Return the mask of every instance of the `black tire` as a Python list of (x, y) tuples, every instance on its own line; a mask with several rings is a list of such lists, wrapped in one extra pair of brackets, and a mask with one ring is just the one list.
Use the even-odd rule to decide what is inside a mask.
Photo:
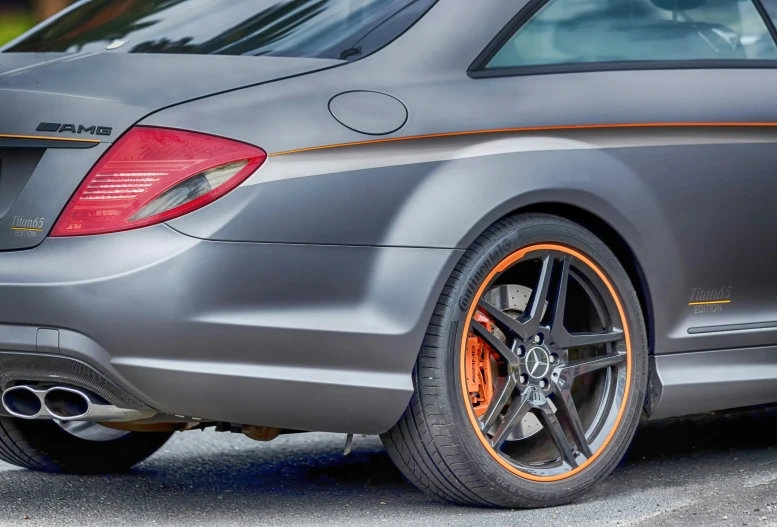
[[(578, 498), (610, 473), (623, 457), (632, 439), (640, 418), (645, 397), (648, 368), (648, 342), (639, 300), (624, 268), (609, 248), (588, 230), (577, 224), (562, 218), (543, 214), (518, 214), (499, 221), (486, 230), (463, 255), (444, 288), (427, 331), (413, 374), (414, 394), (404, 414), (392, 429), (381, 436), (389, 455), (408, 480), (424, 491), (443, 499), (462, 504), (514, 508), (530, 508), (560, 505)], [(583, 254), (603, 271), (616, 293), (625, 317), (626, 334), (631, 335), (630, 358), (627, 364), (630, 386), (622, 397), (618, 417), (602, 447), (586, 466), (559, 481), (540, 481), (527, 479), (508, 470), (489, 452), (470, 418), (461, 388), (463, 375), (459, 360), (462, 353), (463, 324), (470, 324), (466, 310), (479, 299), (471, 297), (473, 288), (484, 287), (485, 277), (495, 270), (504, 255), (526, 247), (552, 243), (564, 246)]]
[(92, 474), (124, 472), (149, 457), (163, 446), (173, 433), (166, 432), (129, 432), (117, 439), (106, 441), (92, 441), (80, 438), (67, 432), (56, 423), (49, 420), (28, 420), (3, 416), (0, 420), (0, 459), (11, 464), (36, 471), (79, 474)]

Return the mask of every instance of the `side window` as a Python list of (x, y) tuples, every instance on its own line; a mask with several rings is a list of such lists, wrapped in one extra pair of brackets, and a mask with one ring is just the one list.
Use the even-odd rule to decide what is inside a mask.
[[(777, 47), (764, 20), (751, 0), (549, 0), (520, 28), (486, 65), (486, 69), (511, 68), (529, 66), (632, 61), (729, 60), (777, 59)], [(777, 0), (769, 1), (777, 15)]]

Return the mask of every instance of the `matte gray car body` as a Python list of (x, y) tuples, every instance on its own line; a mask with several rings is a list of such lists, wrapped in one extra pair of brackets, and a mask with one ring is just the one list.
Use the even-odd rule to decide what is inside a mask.
[[(379, 433), (391, 428), (412, 395), (411, 371), (437, 299), (462, 253), (489, 224), (517, 210), (542, 210), (581, 221), (611, 245), (629, 270), (649, 318), (653, 374), (648, 412), (658, 417), (777, 401), (777, 310), (774, 303), (777, 253), (770, 242), (777, 217), (777, 180), (770, 175), (777, 162), (777, 103), (763, 87), (773, 84), (775, 72), (768, 69), (673, 69), (588, 72), (472, 79), (468, 67), (520, 7), (521, 2), (487, 2), (470, 18), (471, 2), (444, 1), (388, 47), (359, 61), (241, 57), (0, 54), (0, 149), (16, 136), (29, 136), (41, 121), (81, 122), (112, 127), (113, 134), (88, 148), (52, 148), (43, 142), (28, 151), (39, 160), (13, 162), (34, 164), (0, 223), (0, 302), (0, 350), (41, 354), (35, 340), (38, 328), (59, 330), (58, 354), (85, 362), (155, 410), (186, 416), (303, 430)], [(199, 131), (258, 145), (270, 154), (267, 163), (233, 192), (202, 209), (162, 225), (116, 234), (58, 239), (44, 236), (76, 187), (111, 142), (134, 124)], [(333, 118), (329, 103), (341, 93), (376, 92), (397, 100), (355, 125)], [(723, 311), (704, 311), (691, 304), (692, 290), (730, 288), (731, 302)], [(47, 218), (43, 234), (19, 238), (9, 228), (12, 216)]]

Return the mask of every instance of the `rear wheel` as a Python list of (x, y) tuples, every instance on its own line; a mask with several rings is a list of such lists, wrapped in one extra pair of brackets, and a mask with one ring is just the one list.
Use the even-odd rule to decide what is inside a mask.
[(28, 420), (3, 416), (0, 420), (0, 460), (25, 468), (47, 472), (59, 472), (84, 474), (123, 472), (152, 455), (169, 439), (172, 433), (120, 431), (104, 427), (96, 423), (82, 422), (57, 422), (49, 420)]
[(391, 457), (409, 479), (419, 487), (442, 498), (461, 503), (509, 507), (536, 507), (556, 505), (576, 499), (613, 470), (631, 441), (641, 413), (647, 376), (647, 340), (638, 299), (624, 269), (609, 249), (587, 229), (561, 218), (535, 214), (512, 216), (490, 227), (465, 253), (448, 282), (431, 321), (413, 375), (415, 392), (405, 413), (396, 426), (382, 437)]

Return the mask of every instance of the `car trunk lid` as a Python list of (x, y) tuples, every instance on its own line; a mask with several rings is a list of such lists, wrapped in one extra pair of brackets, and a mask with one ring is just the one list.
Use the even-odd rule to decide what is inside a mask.
[[(19, 249), (35, 246), (42, 241), (69, 198), (105, 149), (125, 131), (145, 117), (158, 110), (214, 94), (300, 75), (339, 65), (342, 61), (323, 59), (267, 57), (121, 54), (99, 53), (65, 54), (61, 53), (0, 53), (0, 201), (0, 250)], [(41, 218), (45, 218), (32, 227), (26, 224)]]
[(69, 127), (55, 132), (57, 137), (82, 139), (95, 133), (79, 131), (79, 124), (89, 129), (96, 124), (113, 129), (111, 134), (98, 137), (102, 142), (110, 142), (130, 126), (153, 111), (209, 95), (295, 76), (339, 65), (342, 61), (326, 59), (198, 55), (124, 54), (96, 53), (67, 54), (59, 53), (0, 53), (0, 134), (32, 135), (42, 122), (74, 125), (75, 132)]

